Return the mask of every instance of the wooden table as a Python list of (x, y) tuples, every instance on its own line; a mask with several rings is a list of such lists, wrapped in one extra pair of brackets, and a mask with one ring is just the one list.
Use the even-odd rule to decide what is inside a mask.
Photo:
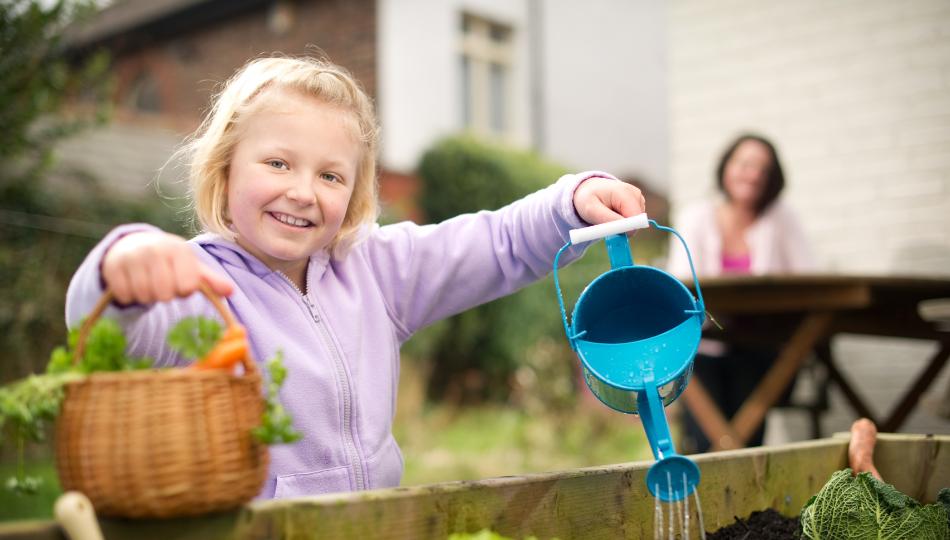
[[(798, 275), (791, 276), (724, 277), (699, 280), (707, 310), (717, 319), (743, 318), (742, 324), (725, 324), (722, 330), (708, 324), (703, 336), (730, 343), (751, 345), (766, 344), (780, 349), (776, 362), (731, 420), (726, 420), (699, 380), (694, 377), (683, 394), (685, 403), (716, 450), (742, 447), (762, 423), (769, 408), (774, 405), (809, 355), (813, 353), (827, 367), (830, 378), (841, 390), (858, 415), (871, 418), (882, 432), (896, 432), (946, 363), (950, 352), (950, 320), (925, 320), (918, 311), (922, 301), (950, 298), (950, 278), (824, 275)], [(908, 338), (936, 342), (939, 346), (927, 366), (905, 390), (897, 405), (882, 419), (876, 418), (841, 371), (831, 351), (830, 340), (841, 333)]]

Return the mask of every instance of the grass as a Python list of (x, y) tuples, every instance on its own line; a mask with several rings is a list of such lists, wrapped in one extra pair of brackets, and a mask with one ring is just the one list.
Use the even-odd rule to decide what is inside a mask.
[(0, 521), (35, 519), (52, 519), (53, 504), (61, 492), (56, 471), (51, 459), (24, 463), (24, 473), (29, 476), (36, 476), (41, 478), (42, 482), (37, 493), (30, 495), (19, 495), (6, 488), (7, 479), (13, 477), (16, 471), (16, 463), (0, 463), (0, 487), (0, 511)]
[(398, 409), (393, 432), (402, 449), (406, 468), (401, 485), (414, 485), (455, 480), (469, 480), (529, 473), (553, 471), (641, 460), (652, 458), (643, 430), (637, 418), (613, 411), (602, 405), (584, 387), (576, 408), (558, 413), (530, 408), (495, 405), (461, 408), (440, 404), (426, 404), (422, 398), (423, 380), (413, 362), (403, 362)]
[(458, 410), (436, 405), (411, 421), (396, 424), (395, 434), (402, 447), (406, 466), (402, 485), (412, 485), (454, 480), (465, 480), (567, 469), (647, 459), (649, 452), (639, 423), (618, 417), (621, 422), (608, 422), (603, 415), (573, 414), (535, 416), (519, 410), (501, 407), (483, 407)]

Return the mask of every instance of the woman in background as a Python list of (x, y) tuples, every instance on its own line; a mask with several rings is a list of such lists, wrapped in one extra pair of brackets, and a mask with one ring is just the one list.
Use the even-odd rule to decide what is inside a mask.
[[(717, 185), (722, 196), (689, 207), (679, 214), (676, 226), (689, 246), (699, 278), (727, 275), (758, 275), (808, 272), (814, 269), (814, 261), (799, 220), (779, 198), (786, 182), (775, 146), (762, 136), (745, 134), (733, 141), (723, 154), (717, 169)], [(737, 347), (704, 338), (695, 360), (694, 373), (728, 419), (733, 416), (774, 362), (778, 351), (771, 348)], [(706, 452), (711, 445), (687, 410), (685, 416), (685, 451)], [(674, 237), (670, 248), (669, 271), (680, 278), (692, 278), (685, 252)], [(748, 441), (749, 446), (761, 445), (765, 423)], [(739, 319), (732, 319), (727, 325), (745, 324)]]

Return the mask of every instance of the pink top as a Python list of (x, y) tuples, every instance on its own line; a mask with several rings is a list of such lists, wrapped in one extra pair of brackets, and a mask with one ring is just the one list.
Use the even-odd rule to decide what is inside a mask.
[[(745, 238), (749, 251), (748, 274), (755, 275), (801, 273), (814, 271), (816, 267), (812, 252), (801, 224), (789, 207), (780, 199), (772, 204), (752, 225), (747, 232)], [(728, 262), (723, 253), (721, 236), (716, 218), (717, 201), (708, 200), (684, 209), (675, 221), (675, 227), (689, 245), (697, 273), (700, 278), (717, 276), (729, 272), (725, 266)], [(668, 271), (679, 278), (692, 278), (685, 251), (677, 238), (671, 235), (670, 244)]]
[(749, 253), (737, 256), (733, 256), (725, 254), (722, 255), (722, 274), (749, 274), (751, 270), (751, 257)]

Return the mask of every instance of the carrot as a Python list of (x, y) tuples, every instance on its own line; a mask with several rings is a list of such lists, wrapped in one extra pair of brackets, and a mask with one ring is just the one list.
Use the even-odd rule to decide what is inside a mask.
[(870, 472), (878, 481), (882, 479), (873, 462), (873, 452), (876, 440), (877, 431), (876, 427), (872, 421), (866, 418), (862, 418), (855, 421), (851, 427), (851, 438), (848, 449), (849, 464), (855, 474), (863, 472)]
[(227, 341), (241, 339), (246, 339), (246, 329), (242, 326), (238, 324), (235, 324), (225, 329), (219, 341)]
[(210, 369), (231, 369), (247, 355), (248, 347), (245, 329), (241, 326), (235, 325), (227, 328), (217, 343), (201, 360), (191, 365), (195, 369), (201, 370)]

